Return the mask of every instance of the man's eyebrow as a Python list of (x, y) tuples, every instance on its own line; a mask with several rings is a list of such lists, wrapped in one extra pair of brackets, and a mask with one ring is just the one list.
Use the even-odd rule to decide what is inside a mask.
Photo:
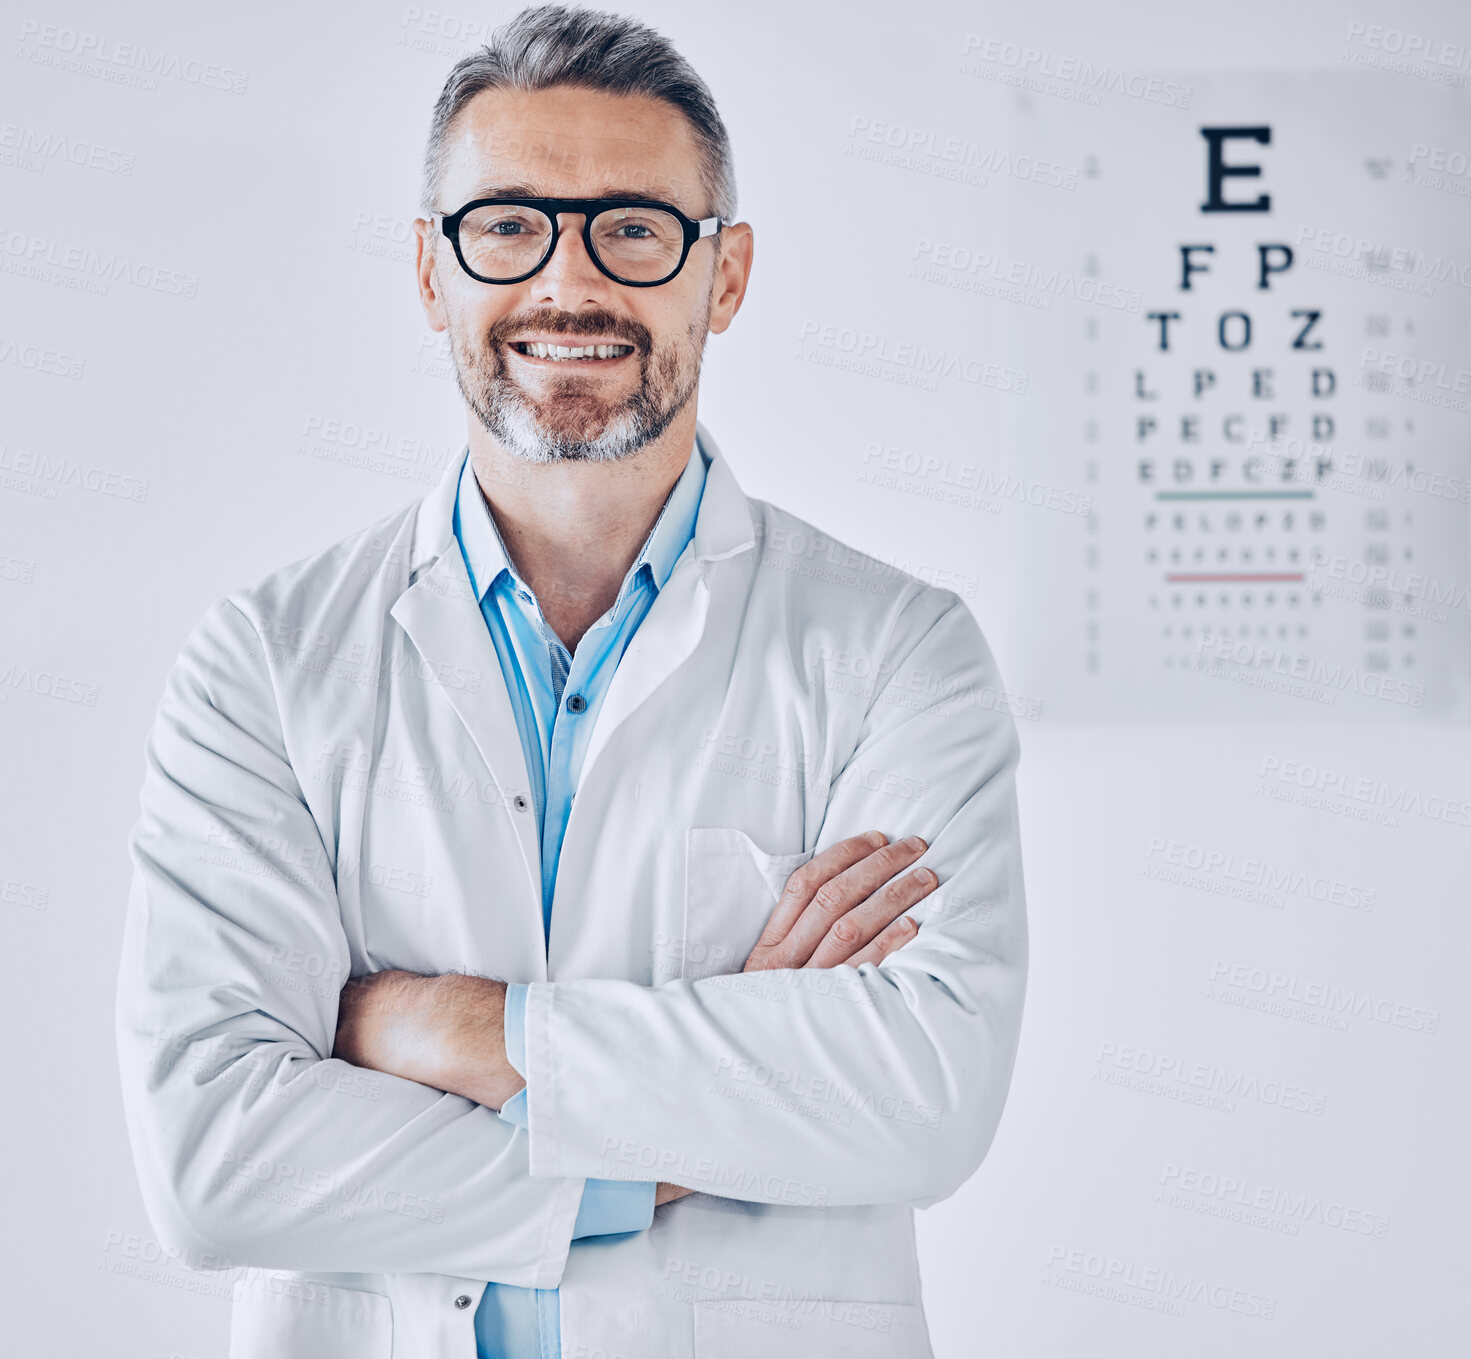
[[(479, 185), (467, 201), (484, 198), (509, 197), (554, 198), (563, 196), (544, 192), (539, 186), (522, 183), (497, 183)], [(672, 198), (665, 192), (644, 187), (630, 187), (613, 186), (602, 188), (594, 192), (567, 196), (572, 197), (611, 199), (632, 199), (653, 202), (673, 203)]]
[(493, 183), (478, 185), (466, 201), (470, 201), (477, 198), (506, 197), (545, 197), (537, 186), (523, 183)]

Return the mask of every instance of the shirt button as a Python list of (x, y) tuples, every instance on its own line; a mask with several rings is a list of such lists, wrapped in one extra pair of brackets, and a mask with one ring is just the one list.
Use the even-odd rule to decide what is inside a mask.
[(454, 1299), (454, 1305), (456, 1309), (463, 1310), (467, 1308), (471, 1305), (472, 1300), (469, 1295), (461, 1294)]
[(525, 795), (518, 793), (513, 797), (512, 804), (517, 811), (523, 812), (527, 810), (529, 806), (529, 801)]
[(580, 694), (572, 694), (566, 701), (566, 706), (569, 711), (575, 714), (584, 711), (587, 705), (584, 697)]

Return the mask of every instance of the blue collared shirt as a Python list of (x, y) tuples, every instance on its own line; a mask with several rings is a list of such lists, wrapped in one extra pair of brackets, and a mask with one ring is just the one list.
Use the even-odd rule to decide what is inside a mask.
[[(708, 465), (696, 439), (690, 457), (608, 612), (594, 623), (571, 654), (545, 620), (535, 596), (513, 567), (466, 455), (462, 468), (453, 518), (454, 531), (499, 658), (517, 724), (533, 795), (541, 848), (543, 925), (548, 935), (560, 852), (590, 735), (609, 684), (626, 647), (692, 538)], [(557, 1289), (539, 1290), (490, 1282), (475, 1317), (479, 1359), (559, 1359), (560, 1325)], [(587, 1180), (573, 1238), (646, 1229), (652, 1220), (656, 1186), (653, 1182)], [(507, 1058), (524, 1077), (524, 985), (510, 985), (507, 991), (505, 1025)], [(503, 1118), (526, 1127), (526, 1100), (524, 1089), (500, 1111)]]

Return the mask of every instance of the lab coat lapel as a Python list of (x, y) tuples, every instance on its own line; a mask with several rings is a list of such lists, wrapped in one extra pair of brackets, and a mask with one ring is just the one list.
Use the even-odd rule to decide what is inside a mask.
[[(424, 661), (425, 683), (437, 684), (467, 730), (495, 780), (508, 811), (537, 903), (541, 900), (540, 849), (529, 780), (518, 729), (500, 663), (451, 526), (447, 544), (399, 597), (389, 612), (402, 627)], [(426, 500), (420, 526), (420, 541), (428, 524), (430, 541), (450, 522), (443, 512), (444, 483)], [(451, 505), (460, 464), (458, 460), (448, 477)], [(446, 683), (446, 677), (470, 677), (470, 683)], [(524, 799), (527, 810), (517, 810), (517, 798)]]
[(697, 423), (698, 440), (711, 455), (693, 537), (625, 650), (606, 692), (584, 759), (582, 777), (584, 783), (617, 728), (641, 707), (691, 656), (703, 635), (711, 597), (709, 574), (713, 564), (745, 551), (754, 545), (754, 528), (747, 500), (707, 430)]
[(710, 592), (701, 572), (687, 555), (679, 561), (626, 648), (603, 699), (583, 763), (582, 782), (586, 780), (613, 732), (655, 692), (692, 654), (703, 633)]

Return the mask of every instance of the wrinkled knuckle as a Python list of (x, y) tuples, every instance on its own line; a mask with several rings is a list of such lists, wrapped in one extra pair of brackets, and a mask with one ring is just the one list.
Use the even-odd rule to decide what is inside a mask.
[(849, 916), (845, 915), (834, 923), (830, 931), (830, 936), (834, 942), (842, 946), (846, 949), (851, 949), (860, 939), (860, 931), (856, 923)]
[(842, 893), (829, 882), (818, 889), (813, 898), (813, 905), (824, 915), (831, 916), (841, 914), (846, 908)]
[(890, 921), (910, 904), (912, 892), (905, 878), (896, 878), (885, 885), (878, 895), (883, 908)]
[(786, 891), (802, 897), (808, 897), (819, 884), (817, 869), (813, 867), (812, 860), (798, 868), (788, 877)]

